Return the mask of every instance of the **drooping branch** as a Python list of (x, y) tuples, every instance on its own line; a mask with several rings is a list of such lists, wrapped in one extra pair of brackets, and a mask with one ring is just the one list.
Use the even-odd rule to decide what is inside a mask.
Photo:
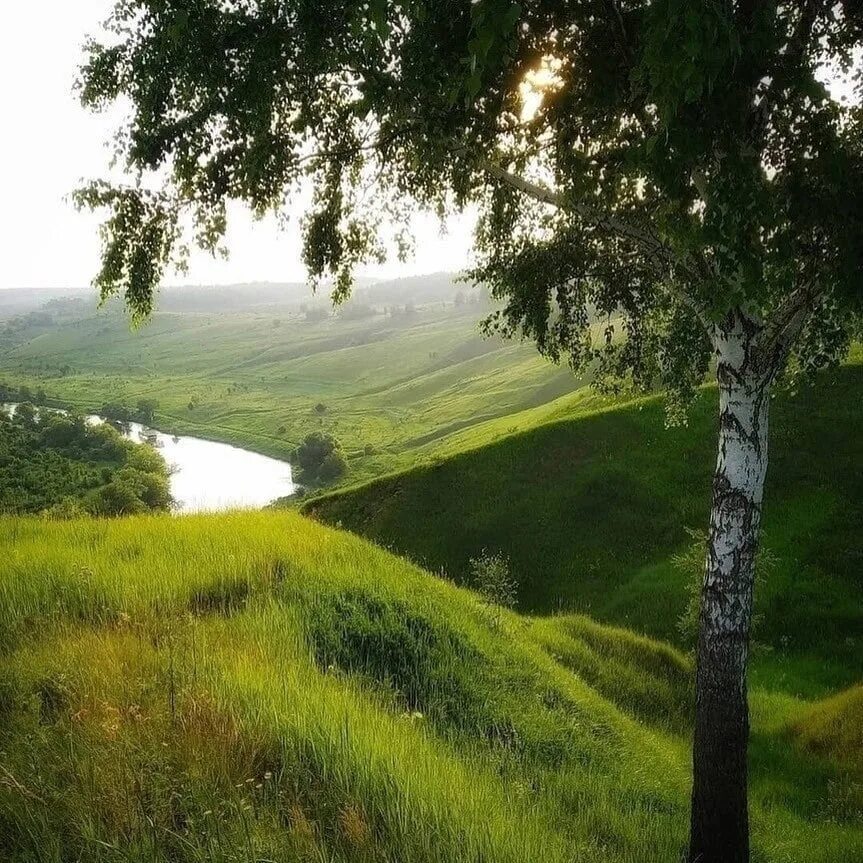
[[(713, 324), (705, 306), (679, 284), (673, 277), (674, 268), (682, 267), (699, 280), (701, 276), (691, 260), (682, 259), (649, 227), (643, 227), (584, 203), (573, 200), (564, 194), (515, 174), (487, 159), (480, 159), (480, 168), (496, 179), (537, 201), (576, 214), (596, 228), (633, 242), (651, 259), (660, 264), (659, 284), (664, 292), (690, 309), (708, 334), (712, 334)], [(672, 277), (667, 278), (670, 270)]]

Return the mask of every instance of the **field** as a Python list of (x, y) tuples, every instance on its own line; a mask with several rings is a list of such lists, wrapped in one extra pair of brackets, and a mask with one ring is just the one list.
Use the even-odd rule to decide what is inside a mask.
[[(83, 410), (156, 399), (156, 425), (287, 457), (306, 432), (321, 429), (341, 439), (352, 467), (344, 486), (305, 500), (302, 511), (72, 520), (0, 516), (0, 860), (16, 863), (162, 863), (313, 861), (650, 863), (681, 860), (688, 826), (692, 697), (691, 633), (678, 626), (699, 575), (715, 450), (716, 390), (704, 387), (685, 427), (667, 429), (661, 399), (600, 396), (566, 370), (544, 363), (529, 345), (480, 339), (481, 298), (459, 299), (450, 283), (430, 285), (415, 307), (397, 306), (385, 288), (343, 317), (280, 298), (275, 288), (170, 296), (146, 328), (132, 333), (116, 306), (95, 312), (89, 299), (62, 297), (45, 311), (21, 309), (0, 331), (0, 380)], [(771, 412), (772, 442), (751, 682), (753, 863), (863, 863), (863, 589), (860, 578), (863, 352), (858, 346), (846, 364), (796, 392), (777, 393)], [(504, 554), (518, 583), (519, 611), (507, 610), (470, 591), (470, 558)]]
[[(687, 827), (689, 659), (672, 647), (571, 614), (534, 618), (507, 612), (360, 539), (289, 513), (268, 513), (57, 522), (5, 517), (0, 525), (0, 858), (12, 861), (439, 861), (652, 861), (678, 859)], [(752, 788), (755, 859), (761, 863), (863, 861), (859, 761), (859, 687), (829, 700), (806, 700), (754, 687), (753, 700)]]
[(477, 300), (456, 305), (457, 290), (447, 280), (409, 313), (384, 303), (400, 293), (380, 291), (376, 314), (358, 319), (329, 316), (323, 320), (306, 320), (298, 305), (254, 307), (255, 289), (233, 294), (234, 302), (210, 312), (195, 306), (158, 312), (144, 328), (132, 332), (120, 309), (112, 306), (97, 313), (94, 298), (78, 301), (73, 315), (55, 312), (47, 324), (27, 326), (0, 345), (0, 380), (44, 390), (49, 398), (87, 411), (109, 401), (134, 406), (140, 397), (159, 401), (155, 424), (163, 431), (189, 433), (240, 445), (277, 457), (288, 457), (305, 434), (319, 429), (337, 436), (349, 456), (352, 481), (369, 479), (429, 457), (453, 434), (486, 421), (544, 404), (582, 385), (567, 369), (553, 366), (541, 359), (532, 346), (481, 338), (477, 324), (487, 311)]
[[(700, 575), (700, 551), (689, 569), (674, 562), (696, 542), (688, 532), (706, 529), (715, 452), (716, 390), (707, 388), (693, 409), (687, 428), (665, 429), (661, 400), (646, 399), (612, 408), (599, 406), (587, 389), (535, 410), (465, 432), (451, 458), (306, 503), (305, 510), (321, 520), (347, 528), (464, 583), (471, 559), (485, 550), (506, 555), (521, 585), (521, 608), (532, 612), (577, 611), (669, 641), (681, 643), (676, 624), (686, 605), (688, 584)], [(858, 348), (845, 366), (823, 375), (806, 391), (778, 394), (772, 406), (770, 471), (766, 490), (764, 547), (772, 565), (758, 589), (759, 622), (755, 674), (780, 690), (815, 695), (858, 680), (863, 661), (860, 526), (863, 522), (863, 483), (859, 467), (863, 454), (863, 353)], [(505, 434), (503, 425), (524, 431)]]

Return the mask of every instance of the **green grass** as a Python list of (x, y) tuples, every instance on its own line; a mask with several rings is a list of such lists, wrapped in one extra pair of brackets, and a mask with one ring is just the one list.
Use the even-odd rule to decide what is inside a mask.
[(793, 732), (800, 744), (811, 751), (834, 758), (844, 759), (863, 777), (863, 684), (858, 684), (821, 701), (805, 707), (792, 725)]
[[(0, 348), (0, 377), (13, 384), (44, 388), (48, 396), (90, 411), (109, 401), (133, 405), (142, 397), (159, 401), (156, 423), (164, 431), (195, 434), (247, 447), (277, 457), (288, 457), (305, 434), (319, 429), (339, 437), (351, 461), (351, 480), (369, 479), (395, 469), (408, 467), (464, 430), (513, 413), (542, 405), (582, 385), (569, 371), (543, 361), (532, 346), (481, 338), (477, 330), (482, 308), (435, 304), (420, 308), (412, 319), (379, 316), (359, 321), (332, 319), (311, 323), (291, 311), (239, 312), (216, 314), (157, 312), (148, 324), (134, 333), (115, 308), (28, 332), (23, 341)], [(322, 417), (314, 409), (320, 402), (327, 407)]]
[[(0, 352), (0, 377), (90, 410), (105, 401), (159, 400), (158, 427), (232, 442), (284, 458), (306, 432), (321, 428), (340, 437), (350, 455), (352, 484), (388, 475), (310, 502), (306, 511), (412, 558), (426, 569), (351, 535), (288, 512), (59, 522), (0, 517), (0, 861), (197, 861), (674, 861), (681, 857), (688, 817), (691, 661), (676, 629), (689, 577), (672, 563), (706, 522), (715, 442), (715, 391), (705, 389), (685, 429), (666, 430), (660, 401), (601, 398), (524, 346), (479, 339), (476, 309), (424, 308), (413, 319), (305, 322), (289, 312), (276, 312), (160, 313), (137, 334), (112, 310), (25, 334)], [(863, 863), (863, 777), (860, 757), (863, 591), (860, 582), (862, 352), (845, 367), (774, 403), (765, 541), (777, 563), (757, 597), (762, 620), (753, 667), (751, 771), (755, 863)], [(481, 550), (506, 553), (521, 584), (521, 615), (491, 607), (458, 585)]]
[[(669, 641), (678, 641), (676, 622), (685, 607), (688, 575), (672, 562), (692, 542), (685, 528), (703, 529), (707, 523), (717, 424), (715, 390), (707, 387), (695, 405), (686, 428), (665, 429), (661, 400), (647, 399), (608, 408), (583, 391), (514, 417), (498, 420), (465, 433), (451, 457), (306, 503), (305, 511), (326, 522), (345, 527), (464, 583), (469, 575), (469, 559), (484, 550), (506, 554), (521, 585), (521, 608), (532, 612), (577, 611)], [(811, 697), (857, 681), (863, 664), (863, 586), (860, 581), (863, 484), (863, 353), (858, 348), (847, 365), (821, 376), (814, 385), (796, 394), (780, 393), (772, 405), (770, 467), (765, 499), (764, 542), (778, 562), (756, 598), (763, 619), (757, 637), (763, 648), (756, 654), (755, 679), (788, 692)], [(504, 425), (525, 431), (504, 432)]]
[[(685, 839), (687, 817), (690, 661), (672, 647), (574, 615), (533, 618), (486, 606), (479, 597), (363, 541), (289, 513), (263, 513), (55, 522), (5, 517), (0, 524), (0, 856), (9, 861), (489, 861), (653, 861), (677, 859)], [(863, 849), (859, 788), (841, 750), (817, 751), (795, 733), (795, 722), (814, 705), (756, 690), (752, 780), (755, 859), (760, 863), (862, 861)]]

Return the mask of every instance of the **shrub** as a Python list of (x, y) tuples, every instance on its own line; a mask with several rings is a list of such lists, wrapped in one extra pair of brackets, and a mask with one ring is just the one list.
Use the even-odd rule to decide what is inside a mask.
[(151, 399), (141, 399), (137, 401), (136, 416), (138, 421), (144, 424), (148, 424), (152, 422), (156, 411), (158, 407), (158, 402)]
[(332, 482), (345, 475), (348, 469), (348, 464), (343, 454), (339, 450), (335, 450), (324, 457), (318, 473), (318, 480), (322, 482)]
[(306, 436), (302, 443), (295, 451), (292, 459), (297, 479), (306, 484), (317, 484), (333, 482), (347, 473), (348, 466), (338, 441), (330, 435), (316, 432)]
[(470, 559), (471, 581), (473, 588), (482, 595), (488, 603), (507, 608), (514, 608), (517, 604), (518, 585), (516, 579), (511, 575), (508, 557), (498, 553), (490, 553), (484, 550), (478, 557)]

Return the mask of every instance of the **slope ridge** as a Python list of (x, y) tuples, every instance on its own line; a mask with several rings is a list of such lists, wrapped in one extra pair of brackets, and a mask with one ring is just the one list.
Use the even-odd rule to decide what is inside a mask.
[[(574, 611), (678, 643), (677, 621), (685, 608), (693, 574), (674, 563), (694, 542), (686, 528), (697, 531), (706, 525), (715, 445), (715, 391), (709, 388), (699, 396), (685, 428), (665, 429), (662, 401), (651, 399), (591, 411), (577, 395), (566, 400), (575, 412), (570, 418), (544, 422), (542, 413), (533, 427), (472, 447), (466, 436), (462, 450), (435, 462), (305, 502), (303, 511), (319, 520), (349, 529), (464, 584), (470, 576), (470, 559), (485, 550), (506, 555), (521, 586), (521, 608), (534, 612)], [(765, 502), (765, 545), (776, 563), (756, 598), (764, 615), (757, 640), (772, 651), (760, 655), (755, 675), (768, 668), (775, 684), (807, 697), (856, 682), (863, 659), (863, 644), (856, 635), (863, 612), (863, 588), (859, 581), (863, 443), (863, 353), (857, 348), (848, 364), (820, 377), (806, 392), (781, 394), (773, 403), (771, 465)]]
[[(293, 513), (267, 513), (50, 522), (34, 519), (0, 518), (0, 851), (5, 859), (172, 860), (571, 860), (650, 861), (675, 858), (686, 836), (688, 760), (685, 708), (690, 667), (686, 658), (667, 646), (575, 616), (532, 618), (488, 606), (479, 597), (347, 533), (326, 528)], [(799, 763), (787, 756), (772, 764), (768, 783), (754, 783), (755, 844), (764, 861), (859, 859), (860, 819), (836, 820), (823, 812), (823, 800), (849, 797), (840, 769), (817, 759), (808, 764), (805, 789), (792, 782)]]

